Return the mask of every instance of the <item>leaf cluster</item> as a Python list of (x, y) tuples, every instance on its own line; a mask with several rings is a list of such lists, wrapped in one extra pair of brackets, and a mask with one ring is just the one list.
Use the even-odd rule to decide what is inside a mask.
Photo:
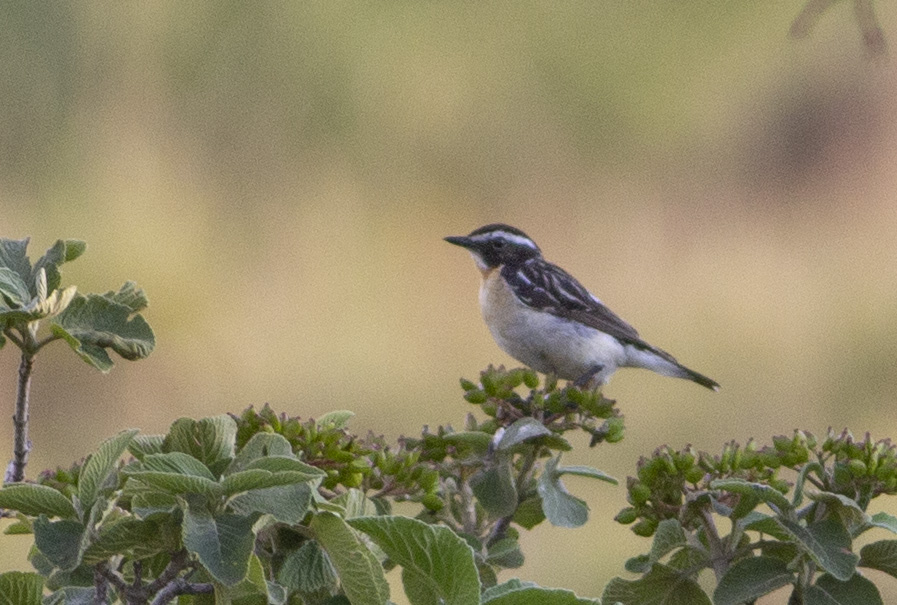
[[(869, 529), (882, 528), (897, 533), (897, 519), (885, 513), (867, 514), (868, 503), (880, 494), (894, 494), (897, 487), (897, 448), (888, 440), (873, 441), (869, 435), (858, 441), (848, 431), (830, 432), (820, 444), (812, 434), (797, 430), (791, 437), (774, 437), (771, 445), (760, 447), (751, 439), (744, 447), (730, 441), (717, 456), (687, 448), (677, 451), (665, 446), (638, 462), (637, 475), (627, 480), (628, 505), (615, 519), (631, 526), (635, 534), (654, 538), (650, 553), (628, 560), (626, 569), (641, 576), (638, 580), (613, 579), (605, 589), (603, 600), (631, 605), (651, 603), (712, 603), (697, 581), (701, 570), (712, 570), (717, 582), (712, 602), (718, 605), (745, 604), (779, 588), (791, 587), (790, 604), (857, 603), (882, 603), (877, 587), (860, 572), (859, 567), (875, 568), (897, 577), (893, 556), (897, 553), (897, 540), (881, 540), (853, 552), (852, 541)], [(724, 536), (721, 526), (730, 528)]]
[[(75, 286), (61, 287), (61, 265), (79, 258), (87, 248), (85, 242), (78, 240), (58, 240), (33, 266), (27, 254), (29, 239), (15, 240), (0, 238), (0, 349), (10, 340), (22, 350), (23, 356), (31, 358), (45, 345), (57, 339), (65, 340), (84, 361), (104, 372), (110, 370), (113, 364), (107, 350), (111, 350), (127, 360), (143, 359), (151, 353), (155, 345), (154, 335), (149, 325), (139, 313), (148, 305), (145, 294), (132, 282), (126, 282), (119, 290), (100, 294), (80, 294)], [(50, 334), (39, 339), (40, 321), (49, 320)]]
[[(547, 589), (517, 581), (498, 583), (496, 572), (522, 564), (517, 528), (531, 528), (546, 518), (557, 525), (578, 526), (588, 517), (586, 504), (568, 493), (560, 479), (565, 473), (614, 481), (594, 468), (559, 465), (560, 453), (571, 448), (562, 435), (567, 430), (596, 427), (595, 406), (600, 403), (606, 419), (619, 417), (612, 405), (594, 395), (558, 389), (555, 381), (519, 396), (512, 386), (522, 373), (489, 368), (482, 383), (500, 386), (486, 401), (515, 413), (492, 415), (480, 423), (470, 417), (464, 432), (445, 427), (389, 445), (382, 437), (353, 435), (347, 428), (350, 412), (335, 412), (313, 421), (277, 414), (267, 406), (235, 416), (176, 420), (165, 435), (143, 435), (129, 429), (102, 443), (92, 455), (68, 469), (42, 473), (37, 483), (9, 484), (0, 489), (0, 507), (17, 512), (17, 520), (6, 533), (34, 534), (31, 562), (38, 574), (0, 574), (20, 596), (15, 604), (103, 602), (166, 603), (177, 596), (179, 603), (201, 605), (214, 603), (334, 605), (344, 603), (381, 605), (390, 599), (384, 572), (399, 565), (406, 595), (414, 605), (436, 603), (589, 603), (568, 591)], [(392, 503), (399, 499), (421, 504), (417, 518), (391, 515)], [(566, 402), (556, 412), (532, 403), (561, 398)], [(574, 402), (585, 401), (589, 411)]]

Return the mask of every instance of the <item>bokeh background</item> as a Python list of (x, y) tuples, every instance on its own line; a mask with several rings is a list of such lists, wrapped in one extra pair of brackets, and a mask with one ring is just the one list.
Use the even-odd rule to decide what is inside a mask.
[[(179, 416), (201, 417), (264, 404), (307, 418), (335, 409), (355, 410), (354, 429), (393, 437), (443, 423), (461, 425), (469, 409), (456, 382), (493, 363), (510, 363), (483, 326), (477, 304), (478, 275), (468, 255), (440, 240), (496, 220), (517, 225), (651, 341), (724, 385), (720, 393), (637, 370), (621, 371), (606, 389), (627, 415), (627, 437), (619, 445), (577, 449), (569, 458), (625, 478), (640, 456), (665, 443), (717, 452), (726, 440), (768, 439), (799, 427), (821, 434), (828, 426), (897, 437), (897, 85), (893, 61), (869, 58), (848, 3), (835, 6), (803, 41), (786, 35), (802, 2), (563, 3), (532, 1), (242, 3), (244, 2), (2, 3), (0, 14), (0, 237), (32, 237), (32, 259), (61, 237), (87, 239), (88, 253), (64, 269), (63, 280), (85, 291), (105, 291), (133, 278), (147, 291), (158, 348), (145, 362), (119, 362), (109, 376), (96, 373), (60, 343), (41, 352), (34, 377), (30, 474), (81, 458), (107, 436), (129, 426), (160, 433)], [(527, 563), (514, 576), (596, 597), (627, 559), (650, 546), (611, 520), (624, 502), (624, 489), (572, 478), (567, 485), (591, 504), (592, 520), (577, 531), (542, 526), (524, 536)], [(0, 352), (2, 417), (12, 415), (17, 357), (10, 346)], [(0, 569), (26, 568), (27, 538), (2, 537)], [(0, 422), (0, 451), (11, 452), (12, 423)], [(897, 23), (896, 3), (879, 3), (881, 23)], [(897, 581), (876, 576), (895, 600)], [(884, 31), (893, 45), (897, 28)]]

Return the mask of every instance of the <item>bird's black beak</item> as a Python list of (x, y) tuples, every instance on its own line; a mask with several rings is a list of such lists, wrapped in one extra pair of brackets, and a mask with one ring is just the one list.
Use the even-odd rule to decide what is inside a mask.
[(463, 236), (449, 236), (444, 238), (444, 240), (452, 244), (463, 247), (469, 249), (474, 248), (474, 243), (469, 237)]

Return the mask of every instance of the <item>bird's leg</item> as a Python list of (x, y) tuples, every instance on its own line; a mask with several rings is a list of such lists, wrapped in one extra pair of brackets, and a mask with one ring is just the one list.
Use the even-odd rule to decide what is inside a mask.
[(595, 376), (603, 370), (605, 366), (598, 364), (593, 366), (585, 373), (573, 382), (573, 385), (581, 389), (589, 388), (591, 383)]

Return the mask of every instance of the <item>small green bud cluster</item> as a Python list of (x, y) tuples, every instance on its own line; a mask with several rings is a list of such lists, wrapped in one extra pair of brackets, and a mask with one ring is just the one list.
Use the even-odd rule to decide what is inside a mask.
[(874, 441), (868, 433), (860, 440), (856, 440), (850, 432), (845, 429), (838, 435), (830, 428), (821, 448), (824, 455), (835, 458), (827, 475), (826, 488), (830, 491), (858, 499), (861, 504), (881, 494), (897, 494), (897, 449), (890, 439)]
[[(465, 379), (460, 380), (467, 401), (480, 407), (489, 419), (480, 425), (479, 430), (493, 434), (499, 427), (506, 427), (523, 417), (534, 417), (551, 430), (558, 432), (574, 429), (580, 429), (592, 435), (591, 446), (604, 441), (612, 443), (622, 440), (624, 429), (623, 419), (612, 400), (605, 398), (599, 390), (578, 388), (571, 384), (559, 389), (557, 378), (548, 375), (541, 389), (538, 373), (528, 368), (518, 368), (507, 370), (502, 366), (497, 367), (490, 366), (481, 373), (479, 383)], [(523, 396), (517, 391), (523, 386), (530, 391)]]
[(364, 439), (344, 429), (346, 418), (331, 422), (308, 420), (276, 413), (266, 404), (260, 411), (250, 407), (239, 416), (234, 416), (238, 426), (237, 443), (238, 450), (257, 432), (270, 432), (280, 434), (288, 440), (294, 452), (305, 462), (326, 472), (327, 476), (322, 482), (322, 488), (336, 492), (352, 488), (377, 491), (379, 496), (388, 495), (426, 501), (435, 506), (438, 499), (434, 497), (438, 486), (438, 473), (420, 460), (420, 453), (403, 440), (396, 446), (390, 446), (383, 436), (368, 434)]
[[(734, 441), (725, 444), (721, 453), (715, 456), (704, 452), (698, 452), (690, 445), (678, 451), (663, 445), (648, 458), (642, 457), (637, 464), (637, 476), (627, 479), (629, 507), (623, 509), (614, 519), (623, 524), (635, 523), (631, 530), (639, 536), (652, 536), (660, 520), (675, 518), (685, 521), (689, 516), (686, 512), (687, 505), (697, 495), (709, 492), (711, 482), (720, 479), (737, 479), (769, 485), (783, 494), (788, 493), (791, 483), (777, 476), (781, 467), (794, 468), (808, 461), (816, 442), (812, 435), (796, 430), (793, 438), (775, 437), (772, 445), (759, 448), (755, 440), (750, 439), (743, 447)], [(741, 498), (735, 494), (721, 494), (719, 500), (734, 507)]]
[(69, 469), (64, 469), (60, 467), (55, 470), (46, 470), (40, 473), (37, 479), (37, 483), (53, 488), (70, 498), (77, 495), (77, 487), (84, 460), (74, 463)]

